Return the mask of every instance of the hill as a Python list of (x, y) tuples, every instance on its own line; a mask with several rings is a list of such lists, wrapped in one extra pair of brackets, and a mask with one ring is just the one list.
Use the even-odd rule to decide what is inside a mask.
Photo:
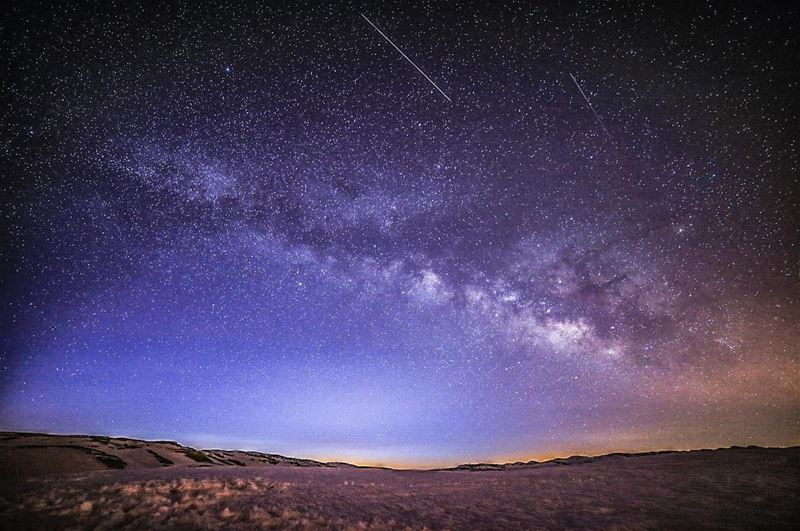
[(355, 467), (346, 463), (328, 463), (273, 454), (251, 451), (211, 449), (197, 449), (185, 446), (173, 441), (149, 441), (129, 438), (83, 435), (54, 435), (38, 433), (0, 432), (0, 477), (6, 478), (35, 476), (49, 474), (83, 472), (113, 469), (137, 470), (144, 469), (192, 467), (253, 467), (278, 465), (300, 467)]

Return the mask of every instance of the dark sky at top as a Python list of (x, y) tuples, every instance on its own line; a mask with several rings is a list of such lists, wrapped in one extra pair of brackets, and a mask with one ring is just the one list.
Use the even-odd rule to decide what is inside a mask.
[[(2, 248), (0, 428), (114, 434), (368, 462), (414, 465), (590, 452), (750, 444), (783, 445), (800, 443), (797, 131), (797, 13), (775, 4), (726, 2), (686, 5), (580, 2), (482, 4), (408, 3), (188, 3), (179, 4), (13, 2), (0, 14), (3, 76), (0, 133)], [(361, 17), (362, 12), (442, 89), (449, 101)]]

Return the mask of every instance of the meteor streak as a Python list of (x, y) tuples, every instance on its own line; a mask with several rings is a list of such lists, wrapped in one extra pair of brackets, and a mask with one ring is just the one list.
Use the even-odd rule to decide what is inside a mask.
[(585, 100), (588, 106), (605, 132), (608, 137), (613, 140), (613, 138), (607, 129), (605, 125), (600, 117), (593, 107), (588, 98), (578, 83), (574, 75), (570, 73), (571, 78)]
[(388, 36), (381, 31), (377, 26), (362, 13), (359, 14), (389, 43), (431, 83), (448, 101), (452, 101), (427, 74), (418, 67), (401, 49), (390, 40)]

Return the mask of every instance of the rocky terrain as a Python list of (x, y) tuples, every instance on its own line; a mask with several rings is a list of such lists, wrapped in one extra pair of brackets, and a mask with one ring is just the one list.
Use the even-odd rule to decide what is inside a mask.
[(155, 442), (103, 437), (0, 433), (0, 529), (265, 529), (269, 528), (406, 529), (800, 529), (800, 448), (746, 448), (562, 458), (540, 463), (471, 464), (443, 470), (421, 471), (365, 468), (339, 463), (325, 463), (256, 452), (193, 449), (170, 441)]

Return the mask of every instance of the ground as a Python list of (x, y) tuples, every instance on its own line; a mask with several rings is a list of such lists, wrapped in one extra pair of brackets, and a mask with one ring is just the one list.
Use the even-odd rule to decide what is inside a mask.
[(198, 462), (188, 466), (93, 470), (77, 473), (14, 475), (6, 468), (0, 493), (0, 522), (7, 529), (146, 529), (169, 528), (258, 529), (265, 528), (486, 529), (701, 529), (800, 529), (800, 448), (779, 449), (744, 448), (709, 451), (613, 456), (567, 464), (550, 463), (499, 470), (404, 471), (336, 466), (299, 466), (283, 463), (260, 466), (215, 466)]

